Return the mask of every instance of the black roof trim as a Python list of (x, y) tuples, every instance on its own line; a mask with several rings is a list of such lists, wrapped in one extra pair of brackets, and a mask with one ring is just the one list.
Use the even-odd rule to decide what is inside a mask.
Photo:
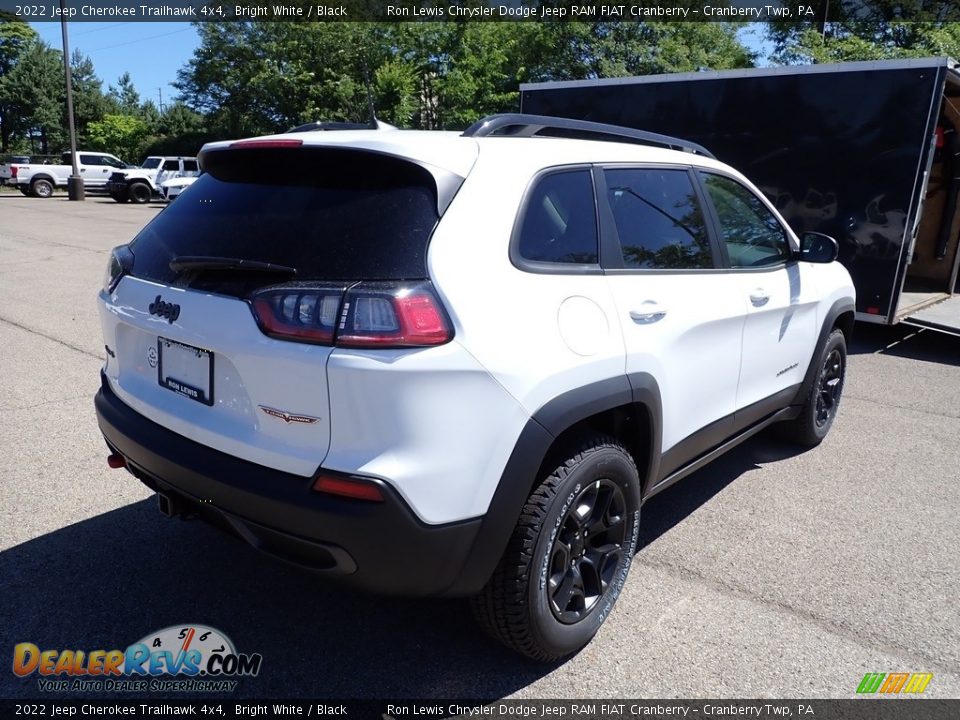
[(473, 124), (462, 133), (466, 137), (484, 137), (495, 136), (518, 137), (561, 137), (649, 145), (692, 153), (715, 159), (714, 155), (701, 145), (671, 136), (614, 125), (563, 118), (513, 113), (490, 115)]

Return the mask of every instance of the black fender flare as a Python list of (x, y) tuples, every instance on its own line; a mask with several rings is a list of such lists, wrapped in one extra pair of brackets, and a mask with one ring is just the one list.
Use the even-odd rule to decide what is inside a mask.
[[(855, 302), (848, 298), (842, 298), (835, 301), (826, 314), (822, 323), (815, 348), (803, 380), (792, 405), (803, 405), (816, 379), (819, 368), (818, 360), (826, 344), (828, 336), (834, 327), (839, 317), (845, 313), (855, 314)], [(850, 336), (845, 339), (849, 342)]]
[(662, 409), (659, 388), (653, 376), (646, 373), (636, 373), (606, 379), (573, 389), (552, 399), (533, 414), (524, 427), (505, 466), (503, 473), (457, 580), (443, 595), (462, 596), (477, 594), (488, 581), (503, 553), (543, 463), (556, 439), (565, 431), (579, 422), (599, 413), (633, 403), (641, 403), (647, 408), (650, 431), (650, 455), (647, 468), (640, 468), (642, 494), (654, 480), (659, 465)]

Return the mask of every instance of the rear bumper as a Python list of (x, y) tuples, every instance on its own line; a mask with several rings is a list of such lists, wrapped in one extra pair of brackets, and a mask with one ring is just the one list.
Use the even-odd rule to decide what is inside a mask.
[(164, 494), (177, 506), (234, 533), (266, 553), (340, 579), (356, 587), (377, 593), (413, 596), (460, 595), (464, 576), (473, 576), (467, 567), (481, 523), (481, 518), (444, 525), (426, 525), (419, 521), (403, 500), (386, 483), (382, 486), (385, 502), (373, 503), (343, 499), (315, 492), (311, 488), (312, 479), (281, 472), (225, 454), (170, 431), (135, 412), (114, 394), (104, 376), (95, 400), (99, 426), (110, 448), (125, 457), (128, 469), (149, 487)]

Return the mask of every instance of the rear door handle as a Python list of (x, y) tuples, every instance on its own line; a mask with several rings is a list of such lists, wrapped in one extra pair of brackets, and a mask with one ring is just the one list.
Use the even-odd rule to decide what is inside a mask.
[(630, 318), (637, 324), (650, 324), (662, 320), (667, 313), (667, 310), (654, 301), (646, 301), (641, 304), (642, 308), (640, 311), (634, 310), (629, 311)]
[(754, 307), (761, 307), (767, 304), (770, 299), (770, 295), (762, 288), (757, 288), (750, 293), (750, 301)]

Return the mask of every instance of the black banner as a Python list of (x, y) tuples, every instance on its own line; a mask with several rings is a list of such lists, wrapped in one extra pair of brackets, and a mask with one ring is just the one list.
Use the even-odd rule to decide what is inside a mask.
[(811, 23), (860, 21), (944, 22), (960, 20), (960, 4), (952, 0), (905, 0), (895, 3), (878, 0), (710, 0), (461, 0), (77, 0), (66, 0), (62, 9), (58, 0), (0, 0), (0, 14), (31, 22), (58, 22), (64, 18), (71, 22), (159, 22), (182, 21), (201, 22), (262, 21), (299, 22), (332, 21), (376, 22), (405, 21), (621, 21), (721, 22), (807, 21)]
[(939, 700), (879, 698), (861, 698), (842, 700), (742, 700), (462, 700), (458, 701), (416, 700), (205, 700), (87, 700), (46, 698), (20, 701), (0, 700), (0, 718), (138, 718), (194, 717), (207, 718), (356, 718), (376, 720), (399, 720), (403, 718), (575, 718), (579, 720), (614, 720), (640, 718), (647, 720), (707, 719), (720, 720), (731, 718), (754, 720), (789, 718), (796, 720), (954, 720), (960, 716), (960, 700)]

